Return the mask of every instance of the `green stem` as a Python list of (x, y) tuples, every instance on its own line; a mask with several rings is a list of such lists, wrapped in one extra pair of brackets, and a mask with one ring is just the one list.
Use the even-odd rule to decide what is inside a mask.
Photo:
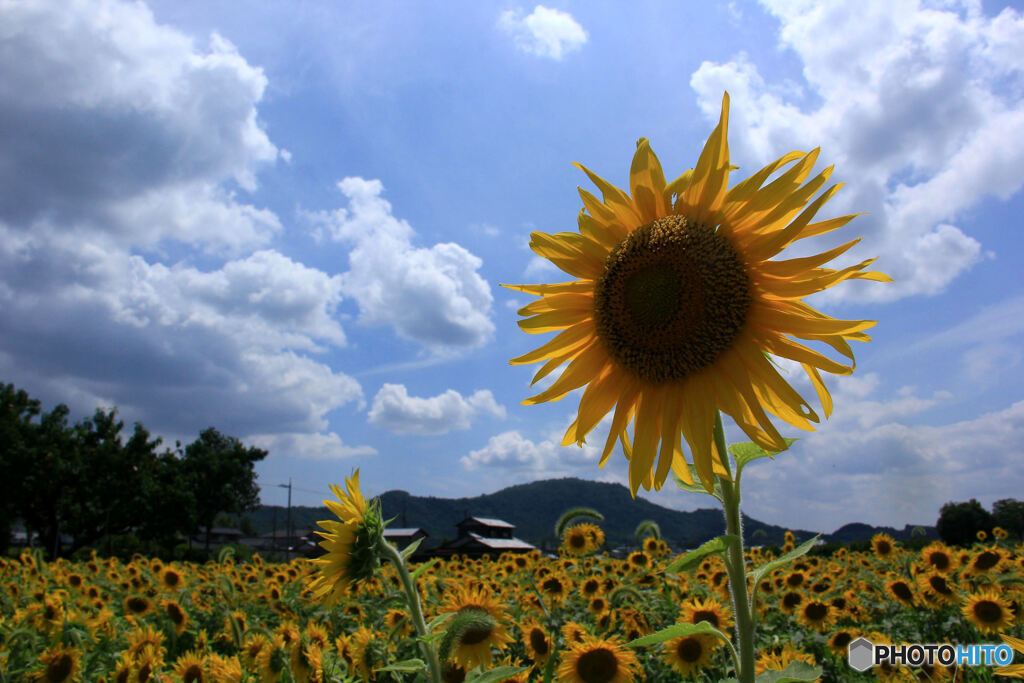
[(382, 537), (377, 548), (389, 559), (395, 567), (404, 589), (413, 624), (417, 634), (421, 651), (430, 671), (432, 683), (442, 683), (440, 666), (436, 650), (433, 644), (424, 640), (428, 634), (417, 590), (415, 585), (409, 573), (404, 560), (399, 551)]
[(748, 596), (740, 508), (740, 498), (739, 481), (729, 481), (732, 477), (720, 412), (716, 417), (714, 436), (716, 449), (727, 472), (728, 479), (719, 475), (726, 525), (726, 534), (736, 536), (739, 542), (730, 545), (727, 551), (726, 564), (736, 623), (736, 637), (739, 656), (739, 669), (736, 676), (741, 683), (753, 683), (755, 677), (754, 652), (754, 626), (750, 600)]

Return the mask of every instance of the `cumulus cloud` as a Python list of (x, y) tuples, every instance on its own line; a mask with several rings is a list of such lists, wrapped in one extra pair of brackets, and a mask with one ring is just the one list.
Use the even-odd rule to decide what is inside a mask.
[(981, 259), (981, 244), (956, 224), (959, 215), (988, 195), (1006, 199), (1021, 189), (1024, 179), (1016, 170), (1024, 166), (1024, 80), (1020, 60), (1009, 55), (1024, 48), (1024, 16), (1008, 7), (995, 17), (984, 16), (973, 4), (964, 10), (927, 8), (916, 2), (869, 2), (850, 5), (766, 0), (765, 6), (780, 21), (779, 46), (793, 50), (803, 63), (804, 84), (766, 81), (744, 53), (725, 63), (706, 62), (692, 75), (691, 84), (707, 117), (717, 119), (723, 89), (733, 97), (731, 135), (734, 157), (750, 169), (792, 149), (806, 149), (809, 144), (826, 144), (821, 159), (836, 163), (839, 175), (851, 183), (830, 204), (832, 212), (869, 211), (853, 223), (866, 238), (849, 260), (880, 254), (876, 267), (892, 275), (896, 282), (883, 286), (857, 282), (822, 293), (822, 300), (855, 299), (891, 300), (916, 294), (935, 295)]
[(388, 325), (402, 338), (417, 342), (437, 352), (463, 347), (478, 347), (492, 337), (495, 328), (490, 318), (492, 297), (489, 285), (478, 273), (483, 261), (456, 243), (440, 243), (428, 248), (413, 247), (414, 230), (407, 222), (393, 216), (390, 203), (381, 197), (383, 186), (380, 181), (349, 176), (337, 184), (348, 201), (348, 206), (331, 212), (306, 213), (315, 226), (314, 235), (354, 245), (349, 253), (349, 270), (342, 275), (342, 292), (359, 303), (359, 322), (370, 326)]
[[(335, 316), (342, 297), (342, 278), (309, 268), (267, 247), (281, 227), (277, 216), (238, 197), (257, 189), (257, 173), (278, 157), (278, 150), (261, 127), (256, 108), (268, 83), (260, 68), (249, 64), (227, 40), (215, 34), (202, 45), (175, 29), (158, 23), (144, 3), (101, 2), (0, 2), (0, 130), (0, 320), (0, 374), (49, 402), (63, 401), (79, 412), (116, 404), (128, 420), (139, 420), (158, 433), (186, 436), (212, 424), (237, 435), (308, 434), (330, 442), (325, 415), (340, 406), (363, 399), (359, 383), (315, 357), (346, 342)], [(201, 249), (205, 269), (167, 259), (166, 253), (195, 255)], [(340, 442), (323, 450), (342, 453)]]
[(504, 11), (499, 17), (498, 26), (504, 31), (513, 37), (518, 48), (527, 53), (559, 60), (566, 54), (579, 49), (587, 40), (587, 33), (571, 14), (537, 5), (532, 12), (524, 17), (520, 9)]
[(254, 445), (274, 454), (308, 460), (334, 460), (378, 455), (377, 450), (369, 446), (351, 446), (344, 444), (341, 438), (334, 432), (326, 433), (288, 433), (251, 435), (248, 440)]
[(479, 390), (465, 398), (458, 392), (450, 389), (437, 396), (426, 398), (409, 396), (405, 385), (385, 383), (375, 396), (368, 417), (370, 424), (400, 434), (440, 435), (453, 430), (468, 430), (474, 419), (484, 413), (504, 420), (506, 414), (505, 408), (497, 403), (490, 390)]
[(0, 219), (12, 227), (27, 229), (41, 216), (83, 231), (115, 234), (123, 244), (152, 248), (164, 240), (175, 240), (207, 248), (232, 251), (264, 243), (281, 228), (273, 214), (237, 202), (220, 182), (228, 178), (245, 191), (256, 189), (256, 170), (276, 159), (278, 152), (258, 123), (255, 107), (267, 83), (261, 70), (248, 64), (228, 41), (214, 34), (202, 50), (180, 31), (158, 24), (145, 5), (103, 1), (3, 3), (0, 16), (4, 29), (0, 43), (0, 57), (8, 65), (0, 76), (0, 121), (6, 133), (0, 140), (0, 183), (6, 188), (0, 200)]
[(575, 446), (569, 447), (560, 447), (560, 439), (549, 438), (536, 442), (524, 437), (519, 431), (514, 430), (501, 433), (490, 438), (485, 446), (480, 449), (471, 451), (460, 459), (461, 464), (468, 470), (475, 470), (484, 467), (496, 467), (536, 475), (543, 473), (545, 477), (564, 476), (570, 472), (564, 468), (568, 464), (587, 462), (595, 466), (600, 454), (596, 446), (586, 445), (581, 449)]

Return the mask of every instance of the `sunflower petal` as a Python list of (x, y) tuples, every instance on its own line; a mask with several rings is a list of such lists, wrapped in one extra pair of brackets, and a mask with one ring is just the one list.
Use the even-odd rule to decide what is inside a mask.
[(631, 230), (641, 225), (642, 221), (632, 201), (626, 193), (580, 164), (575, 162), (572, 164), (584, 172), (588, 177), (601, 191), (604, 205), (613, 212), (622, 225)]
[(664, 174), (660, 163), (657, 157), (651, 149), (647, 138), (640, 138), (637, 143), (637, 149), (632, 162), (630, 172), (630, 193), (636, 206), (639, 211), (641, 220), (645, 224), (669, 213), (669, 206), (665, 202), (663, 194), (666, 184)]
[(499, 285), (511, 290), (518, 291), (534, 295), (542, 296), (547, 294), (576, 292), (580, 293), (585, 292), (592, 292), (594, 288), (594, 282), (591, 280), (578, 280), (570, 282), (549, 284), (520, 285), (504, 284)]
[(602, 345), (598, 344), (595, 340), (581, 351), (549, 388), (537, 395), (524, 400), (522, 405), (532, 405), (543, 402), (560, 400), (567, 394), (585, 384), (603, 368), (604, 364), (608, 362), (608, 357)]
[(723, 97), (720, 119), (700, 154), (692, 179), (677, 202), (675, 209), (676, 213), (683, 213), (690, 220), (696, 223), (708, 223), (712, 214), (720, 210), (726, 194), (730, 167), (727, 137), (729, 106), (729, 96), (726, 92)]
[(578, 348), (594, 335), (596, 328), (593, 319), (587, 319), (568, 328), (540, 347), (524, 355), (512, 359), (508, 362), (513, 365), (534, 363)]

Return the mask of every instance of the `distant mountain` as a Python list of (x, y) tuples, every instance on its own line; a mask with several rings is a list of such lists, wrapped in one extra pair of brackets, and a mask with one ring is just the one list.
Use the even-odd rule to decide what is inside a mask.
[[(691, 548), (725, 532), (723, 515), (720, 509), (701, 509), (687, 512), (672, 510), (639, 498), (633, 499), (625, 485), (595, 482), (572, 477), (539, 481), (509, 487), (493, 493), (470, 498), (450, 499), (418, 496), (399, 490), (385, 492), (380, 497), (385, 519), (394, 517), (391, 527), (422, 527), (433, 539), (456, 538), (455, 524), (469, 515), (502, 519), (516, 526), (515, 536), (540, 547), (557, 546), (553, 528), (558, 518), (567, 510), (574, 507), (587, 507), (599, 511), (605, 518), (600, 524), (606, 536), (606, 548), (634, 544), (634, 530), (642, 520), (656, 521), (665, 540), (678, 549)], [(886, 532), (899, 541), (910, 538), (913, 528), (908, 525), (903, 531), (855, 523), (845, 525), (835, 532), (824, 536), (824, 540), (846, 543), (869, 538), (879, 532)], [(769, 524), (744, 516), (745, 543), (756, 545), (782, 544), (786, 528)], [(286, 509), (274, 506), (263, 506), (249, 517), (257, 533), (269, 533), (274, 526), (283, 531), (286, 523)], [(292, 526), (297, 530), (316, 529), (316, 521), (332, 518), (326, 508), (292, 507)], [(815, 533), (793, 529), (798, 539), (811, 538)], [(926, 534), (935, 538), (935, 527), (924, 527)]]

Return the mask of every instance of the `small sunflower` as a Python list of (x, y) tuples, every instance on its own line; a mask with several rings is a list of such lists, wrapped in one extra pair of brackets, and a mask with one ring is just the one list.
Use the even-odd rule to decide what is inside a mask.
[(841, 628), (832, 633), (827, 643), (830, 650), (839, 657), (843, 658), (848, 656), (848, 645), (859, 636), (859, 631), (852, 630), (848, 628)]
[(181, 678), (183, 683), (205, 683), (211, 680), (209, 673), (207, 658), (201, 653), (193, 650), (184, 653), (177, 658), (173, 671)]
[(178, 570), (173, 567), (165, 567), (159, 573), (159, 584), (164, 590), (173, 591), (179, 590), (185, 586), (185, 581), (183, 576)]
[(779, 647), (774, 647), (761, 651), (755, 664), (755, 671), (759, 675), (768, 671), (784, 671), (793, 661), (802, 661), (815, 667), (816, 663), (813, 655), (798, 648), (789, 642)]
[(945, 573), (953, 571), (957, 568), (958, 563), (956, 557), (944, 543), (936, 541), (921, 550), (921, 559), (925, 566), (929, 569)]
[(160, 603), (164, 613), (171, 622), (177, 635), (181, 635), (187, 628), (189, 619), (187, 614), (182, 606), (176, 600), (164, 600)]
[(599, 549), (604, 539), (603, 531), (595, 525), (590, 523), (580, 523), (567, 528), (563, 534), (562, 547), (569, 555), (576, 556), (588, 555)]
[(585, 626), (575, 621), (569, 621), (562, 626), (561, 631), (563, 639), (567, 645), (572, 646), (578, 644), (591, 637), (591, 635)]
[(991, 635), (1009, 628), (1014, 624), (1014, 614), (1007, 601), (994, 591), (980, 591), (982, 592), (969, 594), (962, 608), (963, 615), (983, 633), (987, 635)]
[(724, 631), (732, 627), (733, 623), (731, 616), (731, 610), (715, 598), (711, 597), (705, 599), (695, 598), (688, 600), (682, 605), (680, 613), (680, 620), (686, 623), (697, 624), (705, 621), (717, 629)]
[[(532, 233), (530, 247), (577, 280), (557, 284), (504, 286), (542, 298), (521, 309), (520, 328), (529, 333), (562, 332), (540, 348), (512, 360), (513, 365), (547, 361), (534, 378), (535, 382), (568, 361), (569, 365), (548, 389), (523, 402), (529, 404), (558, 400), (587, 384), (576, 418), (561, 443), (584, 445), (586, 436), (615, 407), (615, 412), (600, 462), (603, 467), (618, 440), (629, 463), (629, 491), (661, 487), (671, 471), (690, 484), (694, 480), (682, 450), (684, 438), (702, 485), (711, 492), (714, 472), (725, 473), (711, 437), (719, 410), (731, 416), (753, 442), (771, 452), (788, 447), (766, 413), (807, 431), (820, 418), (775, 369), (766, 353), (801, 362), (828, 417), (833, 403), (819, 372), (852, 374), (854, 356), (846, 340), (869, 341), (865, 332), (875, 322), (834, 320), (810, 307), (801, 299), (850, 278), (891, 281), (881, 273), (864, 270), (874, 258), (838, 271), (820, 267), (854, 246), (858, 239), (817, 255), (782, 261), (770, 261), (794, 241), (842, 228), (854, 215), (811, 223), (818, 209), (840, 188), (834, 185), (807, 205), (829, 179), (831, 166), (804, 185), (819, 152), (791, 152), (729, 189), (730, 160), (727, 139), (729, 96), (724, 94), (720, 119), (693, 168), (669, 184), (646, 138), (639, 139), (630, 171), (629, 194), (577, 164), (602, 192), (602, 200), (580, 189), (584, 208), (578, 216), (579, 232)], [(852, 362), (847, 367), (789, 338), (823, 341)], [(795, 161), (792, 167), (766, 186), (769, 176)]]
[(44, 667), (33, 675), (35, 680), (50, 683), (65, 683), (76, 679), (81, 669), (80, 663), (82, 655), (78, 649), (61, 644), (56, 644), (43, 652), (39, 657), (39, 661)]
[(957, 601), (957, 595), (955, 591), (954, 586), (947, 575), (937, 571), (933, 571), (918, 576), (917, 580), (918, 584), (928, 601), (937, 605), (941, 606), (953, 604)]
[(623, 647), (615, 636), (604, 639), (589, 637), (573, 645), (557, 669), (557, 680), (561, 683), (629, 683), (642, 673), (640, 664), (632, 651)]
[(992, 531), (993, 537), (998, 540), (1004, 540), (1008, 538), (1009, 534), (1007, 530), (1000, 526), (995, 526)]
[(551, 655), (554, 648), (554, 642), (540, 623), (534, 620), (527, 620), (520, 627), (523, 642), (528, 657), (538, 664), (544, 664)]
[(993, 574), (998, 573), (1007, 558), (1001, 549), (994, 547), (982, 549), (972, 557), (964, 571), (964, 575), (973, 577)]
[(832, 606), (827, 602), (815, 599), (812, 599), (800, 604), (798, 620), (809, 629), (815, 630), (821, 632), (825, 631), (829, 625), (835, 620), (835, 615)]
[(983, 542), (988, 539), (988, 533), (983, 530), (978, 530), (976, 534), (976, 540)]
[(662, 646), (665, 662), (682, 676), (689, 677), (694, 676), (709, 665), (712, 659), (716, 649), (721, 644), (717, 637), (701, 634), (684, 636), (665, 641)]
[(153, 602), (147, 597), (139, 595), (130, 595), (123, 600), (122, 604), (125, 614), (140, 617), (150, 613), (154, 608)]
[(885, 533), (880, 533), (871, 538), (871, 542), (872, 548), (876, 556), (880, 559), (890, 559), (896, 549), (896, 543), (892, 537)]
[(552, 574), (543, 578), (537, 582), (537, 588), (540, 593), (555, 603), (559, 603), (567, 597), (572, 588), (570, 580), (562, 574)]
[(325, 504), (338, 519), (317, 522), (325, 531), (316, 531), (324, 540), (319, 543), (326, 551), (325, 556), (312, 560), (320, 569), (308, 586), (316, 600), (329, 605), (336, 604), (352, 584), (369, 578), (378, 564), (377, 546), (383, 535), (383, 525), (378, 502), (367, 504), (359, 488), (359, 470), (346, 480), (347, 492), (332, 483), (331, 490), (339, 500), (324, 500)]
[(901, 603), (907, 606), (913, 606), (915, 603), (915, 594), (910, 582), (906, 579), (897, 576), (886, 582), (885, 587), (887, 593)]

